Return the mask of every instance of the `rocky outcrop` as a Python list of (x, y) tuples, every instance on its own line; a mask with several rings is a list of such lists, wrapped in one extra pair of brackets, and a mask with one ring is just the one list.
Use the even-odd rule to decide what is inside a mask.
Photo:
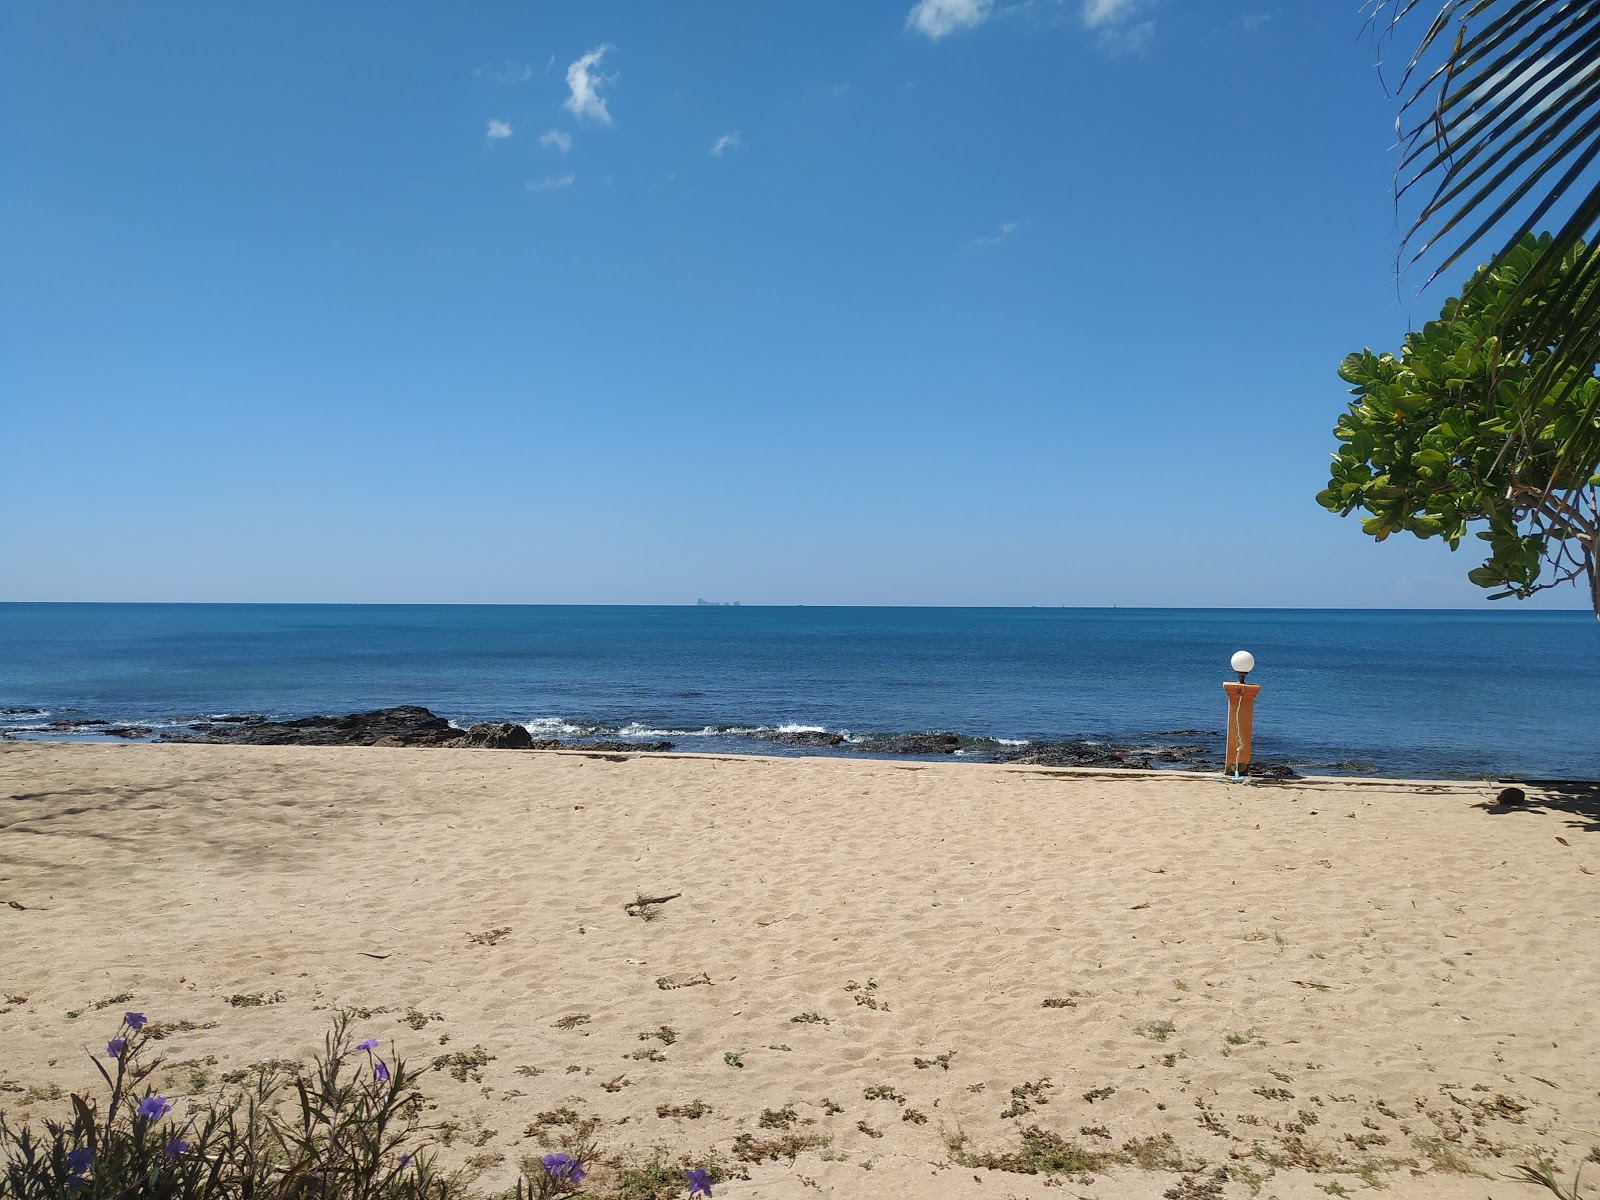
[(1033, 743), (996, 757), (1001, 761), (1015, 764), (1066, 767), (1149, 769), (1151, 764), (1148, 754), (1134, 748), (1078, 741), (1054, 743)]
[(534, 749), (534, 739), (524, 726), (509, 722), (474, 724), (453, 744), (457, 746), (497, 749)]
[(857, 749), (870, 754), (896, 754), (930, 756), (937, 755), (950, 755), (963, 748), (964, 740), (961, 735), (951, 732), (936, 731), (898, 734), (867, 734), (853, 744)]
[(759, 729), (745, 733), (741, 732), (739, 736), (795, 747), (810, 748), (830, 748), (840, 746), (847, 741), (844, 735), (824, 730), (781, 730)]
[(233, 724), (216, 724), (198, 737), (184, 734), (167, 734), (163, 740), (198, 741), (209, 743), (260, 745), (367, 746), (378, 744), (408, 746), (437, 746), (455, 744), (464, 734), (445, 719), (420, 706), (407, 705), (338, 717), (316, 716), (279, 722), (267, 721)]
[(641, 742), (605, 741), (564, 743), (556, 740), (534, 739), (524, 726), (509, 722), (479, 723), (463, 731), (424, 707), (407, 705), (338, 717), (319, 716), (274, 722), (254, 717), (218, 718), (189, 725), (187, 733), (167, 732), (161, 740), (241, 745), (277, 745), (487, 748), (499, 749), (570, 749), (628, 753), (671, 750), (674, 744), (667, 741)]

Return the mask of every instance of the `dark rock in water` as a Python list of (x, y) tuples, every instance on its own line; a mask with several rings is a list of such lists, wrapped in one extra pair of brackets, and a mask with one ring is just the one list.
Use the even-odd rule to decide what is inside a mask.
[(210, 722), (220, 724), (264, 724), (268, 718), (260, 714), (224, 714), (207, 717)]
[(797, 730), (793, 731), (773, 730), (763, 730), (744, 735), (761, 740), (796, 747), (836, 747), (845, 743), (846, 739), (844, 735), (824, 730)]
[(1527, 804), (1526, 793), (1520, 788), (1512, 786), (1503, 789), (1497, 796), (1495, 801), (1496, 805), (1513, 806)]
[(1000, 761), (1016, 764), (1067, 767), (1103, 767), (1133, 769), (1150, 769), (1150, 760), (1144, 753), (1127, 747), (1080, 742), (1034, 743), (1000, 757)]
[(1287, 764), (1271, 762), (1252, 762), (1245, 765), (1242, 774), (1247, 777), (1277, 779), (1297, 779), (1301, 776)]
[(45, 710), (29, 707), (6, 707), (0, 709), (0, 716), (30, 716), (43, 715)]
[(868, 753), (918, 755), (950, 755), (962, 748), (963, 740), (959, 734), (948, 732), (927, 732), (921, 733), (887, 734), (867, 734), (855, 744), (857, 748)]
[(1153, 761), (1172, 763), (1198, 763), (1206, 759), (1211, 753), (1207, 746), (1183, 746), (1165, 747), (1158, 750), (1152, 755)]
[(563, 746), (559, 743), (553, 748), (612, 753), (649, 752), (671, 751), (674, 747), (674, 743), (667, 741), (641, 742), (604, 741), (571, 742)]
[(501, 749), (533, 749), (533, 740), (528, 730), (522, 725), (506, 722), (502, 723), (481, 723), (472, 725), (454, 744), (460, 747), (471, 747)]
[(201, 741), (212, 743), (259, 745), (368, 746), (374, 745), (435, 746), (454, 744), (464, 733), (424, 707), (407, 705), (338, 717), (316, 716), (280, 722), (263, 721), (215, 728), (200, 738), (183, 735), (166, 735), (164, 740)]
[(78, 732), (88, 730), (97, 730), (110, 724), (107, 720), (90, 719), (78, 721), (70, 720), (56, 720), (39, 727), (39, 731), (60, 732)]
[(1217, 731), (1213, 731), (1193, 729), (1179, 729), (1175, 730), (1158, 731), (1152, 736), (1184, 736), (1188, 737), (1197, 736), (1217, 737), (1222, 735)]
[(153, 731), (151, 727), (133, 725), (108, 727), (100, 731), (106, 735), (129, 739), (148, 737)]

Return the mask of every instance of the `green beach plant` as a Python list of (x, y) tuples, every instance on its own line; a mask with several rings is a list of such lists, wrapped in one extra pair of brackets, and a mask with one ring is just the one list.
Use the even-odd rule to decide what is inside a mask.
[[(1422, 197), (1403, 244), (1437, 260), (1430, 281), (1485, 243), (1492, 249), (1491, 270), (1498, 270), (1547, 219), (1560, 222), (1517, 285), (1517, 306), (1543, 292), (1554, 299), (1531, 320), (1516, 324), (1506, 309), (1492, 335), (1524, 358), (1543, 353), (1543, 360), (1510, 403), (1497, 454), (1515, 466), (1544, 438), (1545, 407), (1565, 404), (1577, 378), (1600, 358), (1600, 259), (1580, 253), (1600, 227), (1600, 180), (1593, 168), (1600, 151), (1600, 6), (1590, 2), (1537, 3), (1526, 0), (1371, 0), (1372, 18), (1385, 37), (1418, 35), (1398, 85), (1402, 155), (1397, 172), (1396, 204)], [(1554, 448), (1555, 474), (1596, 454), (1597, 438), (1592, 423), (1600, 398), (1591, 394)]]
[(0, 1114), (0, 1200), (116, 1200), (133, 1196), (157, 1200), (455, 1200), (463, 1192), (459, 1178), (438, 1174), (423, 1150), (417, 1122), (421, 1103), (415, 1075), (398, 1057), (381, 1058), (375, 1038), (356, 1042), (347, 1016), (338, 1017), (313, 1068), (289, 1081), (273, 1070), (259, 1071), (249, 1091), (178, 1118), (172, 1102), (147, 1086), (162, 1060), (147, 1055), (155, 1028), (141, 1012), (128, 1012), (94, 1065), (109, 1089), (103, 1108), (89, 1095), (72, 1095), (70, 1120), (44, 1120), (41, 1130), (12, 1126)]
[[(1566, 370), (1562, 391), (1529, 401), (1537, 378), (1553, 360), (1549, 347), (1527, 352), (1521, 342), (1549, 305), (1568, 302), (1564, 284), (1598, 257), (1578, 243), (1538, 291), (1528, 295), (1524, 286), (1552, 243), (1546, 236), (1525, 238), (1498, 262), (1477, 272), (1458, 298), (1447, 299), (1439, 318), (1408, 334), (1398, 355), (1365, 349), (1345, 358), (1339, 373), (1355, 397), (1333, 431), (1341, 444), (1333, 459), (1328, 487), (1317, 495), (1319, 505), (1342, 516), (1363, 512), (1362, 530), (1379, 542), (1400, 531), (1457, 548), (1471, 528), (1488, 547), (1488, 556), (1467, 577), (1499, 598), (1527, 596), (1575, 580), (1587, 587), (1595, 612), (1600, 616), (1600, 578), (1595, 571), (1600, 542), (1600, 411), (1600, 384), (1593, 361)], [(1523, 450), (1515, 457), (1504, 453), (1506, 439), (1526, 423), (1531, 402), (1537, 419), (1522, 432)], [(1580, 441), (1588, 448), (1578, 457), (1569, 452)]]

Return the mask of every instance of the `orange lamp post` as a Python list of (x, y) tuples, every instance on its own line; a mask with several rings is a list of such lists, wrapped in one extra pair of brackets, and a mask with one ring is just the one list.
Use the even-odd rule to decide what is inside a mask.
[(1245, 650), (1232, 655), (1231, 666), (1238, 676), (1238, 682), (1224, 682), (1223, 687), (1228, 699), (1228, 713), (1225, 752), (1225, 768), (1235, 780), (1243, 779), (1243, 770), (1251, 762), (1251, 744), (1254, 702), (1261, 686), (1245, 683), (1247, 675), (1255, 666), (1254, 656)]

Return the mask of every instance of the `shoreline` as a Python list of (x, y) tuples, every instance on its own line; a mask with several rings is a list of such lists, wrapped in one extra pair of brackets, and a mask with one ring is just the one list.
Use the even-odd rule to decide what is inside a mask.
[[(310, 745), (463, 746), (518, 750), (600, 750), (619, 753), (654, 753), (686, 750), (682, 742), (705, 742), (707, 752), (792, 757), (816, 755), (841, 758), (1145, 769), (1205, 772), (1222, 769), (1222, 733), (1214, 729), (1153, 730), (1136, 737), (1007, 738), (945, 730), (855, 733), (812, 725), (727, 725), (688, 730), (599, 722), (568, 722), (560, 718), (464, 723), (415, 704), (333, 716), (272, 717), (259, 713), (232, 713), (133, 721), (74, 715), (77, 709), (0, 708), (0, 741)], [(1250, 768), (1254, 777), (1298, 778), (1298, 768), (1345, 768), (1352, 777), (1375, 776), (1376, 764), (1364, 762), (1306, 762), (1257, 753)]]
[[(607, 1154), (715, 1153), (740, 1172), (717, 1197), (904, 1197), (1055, 1196), (1053, 1177), (1002, 1170), (1030, 1127), (1111, 1157), (1069, 1193), (1104, 1200), (1214, 1185), (1217, 1198), (1313, 1199), (1375, 1179), (1408, 1196), (1468, 1200), (1539, 1154), (1570, 1171), (1600, 1137), (1600, 1033), (1570, 1017), (1600, 1007), (1600, 963), (1584, 949), (1600, 938), (1600, 806), (1590, 797), (1537, 796), (1523, 809), (1496, 809), (1492, 784), (1335, 778), (1235, 785), (1197, 774), (809, 757), (195, 745), (0, 743), (0, 933), (13, 948), (1, 985), (0, 1058), (0, 1106), (10, 1119), (47, 1114), (50, 1090), (92, 1080), (83, 1052), (123, 1003), (167, 1024), (171, 1093), (194, 1103), (253, 1062), (307, 1060), (337, 1008), (363, 1011), (362, 1028), (414, 1064), (445, 1063), (425, 1078), (442, 1155), (499, 1187), (520, 1156), (555, 1148), (567, 1113), (596, 1121)], [(741, 1161), (736, 1152), (790, 1135), (827, 1140), (773, 1161)], [(629, 913), (638, 897), (674, 894), (655, 921)]]

